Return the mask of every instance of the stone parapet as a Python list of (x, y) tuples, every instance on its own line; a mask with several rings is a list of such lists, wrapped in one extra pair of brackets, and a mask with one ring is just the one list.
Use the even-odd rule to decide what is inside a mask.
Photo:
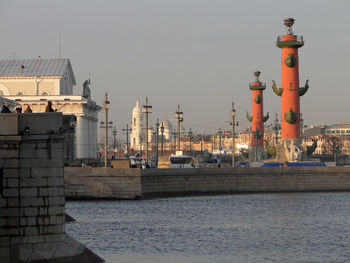
[(141, 169), (105, 168), (91, 168), (69, 167), (65, 167), (65, 191), (67, 199), (135, 199), (140, 198), (142, 194), (141, 181)]
[(238, 167), (233, 169), (229, 168), (168, 169), (145, 169), (89, 168), (65, 168), (66, 199), (128, 199), (190, 195), (219, 194), (257, 192), (326, 191), (350, 191), (350, 167), (293, 167), (271, 168), (267, 167), (261, 168), (242, 168)]
[[(93, 253), (65, 234), (65, 200), (64, 183), (63, 142), (62, 113), (39, 113), (37, 114), (0, 114), (0, 168), (0, 263), (27, 262), (57, 262), (54, 260), (62, 260), (59, 262), (82, 262), (78, 260), (82, 255), (76, 253)], [(100, 258), (96, 256), (87, 262), (103, 262)], [(71, 249), (72, 243), (77, 249)]]

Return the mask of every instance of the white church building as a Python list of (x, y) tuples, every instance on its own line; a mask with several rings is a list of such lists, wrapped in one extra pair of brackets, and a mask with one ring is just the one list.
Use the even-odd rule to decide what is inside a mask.
[(49, 100), (51, 101), (53, 109), (66, 115), (74, 115), (76, 119), (74, 146), (74, 155), (76, 159), (92, 159), (97, 157), (97, 132), (98, 112), (102, 108), (92, 100), (88, 81), (84, 83), (84, 95), (73, 95), (73, 88), (76, 83), (71, 64), (69, 59), (39, 59), (7, 60), (0, 60), (0, 96), (14, 101), (21, 106), (23, 111), (30, 105), (33, 112), (44, 112)]
[[(142, 107), (137, 99), (135, 106), (132, 111), (131, 128), (130, 137), (129, 142), (130, 140), (130, 149), (136, 151), (145, 150), (145, 138), (146, 134), (145, 115), (142, 111)], [(174, 130), (174, 126), (168, 119), (166, 115), (164, 120), (160, 122), (159, 131), (159, 136), (161, 136), (161, 127), (164, 126), (164, 131), (163, 135), (165, 141), (174, 141), (174, 136), (173, 134)], [(152, 141), (154, 129), (151, 126), (150, 120), (149, 125), (148, 142), (151, 143)], [(186, 132), (184, 127), (181, 124), (181, 136), (185, 135)]]
[[(133, 108), (132, 113), (131, 127), (130, 138), (130, 149), (137, 151), (144, 150), (146, 141), (145, 139), (146, 137), (146, 132), (145, 115), (142, 111), (142, 109), (140, 105), (140, 103), (137, 99), (136, 104), (137, 105)], [(148, 142), (151, 143), (152, 139), (153, 130), (149, 122)]]

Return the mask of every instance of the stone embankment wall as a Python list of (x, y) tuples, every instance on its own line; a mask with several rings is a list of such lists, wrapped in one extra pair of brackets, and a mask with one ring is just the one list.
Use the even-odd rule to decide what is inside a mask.
[(66, 199), (82, 199), (86, 198), (91, 199), (101, 198), (114, 199), (127, 199), (190, 195), (219, 194), (253, 192), (310, 191), (345, 191), (350, 190), (350, 168), (346, 167), (285, 167), (281, 168), (238, 168), (232, 169), (228, 168), (196, 169), (147, 169), (143, 170), (137, 169), (93, 168), (65, 168)]
[(91, 168), (69, 167), (65, 167), (65, 191), (67, 199), (109, 199), (135, 199), (141, 197), (142, 194), (141, 189), (141, 181), (140, 177), (141, 171), (140, 169), (106, 168)]
[(65, 198), (64, 185), (63, 140), (62, 113), (39, 113), (37, 114), (0, 114), (0, 121), (0, 259), (0, 263), (31, 262), (41, 263), (48, 262), (102, 262), (104, 261), (65, 233)]

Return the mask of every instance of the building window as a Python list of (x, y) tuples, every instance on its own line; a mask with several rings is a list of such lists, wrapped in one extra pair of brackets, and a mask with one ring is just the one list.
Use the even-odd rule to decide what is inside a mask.
[(23, 92), (17, 92), (17, 94), (15, 95), (20, 96), (24, 96), (26, 94)]
[(45, 91), (46, 92), (42, 92), (43, 97), (44, 96), (48, 96), (49, 94), (49, 92)]
[(136, 138), (133, 138), (133, 145), (136, 145)]
[(4, 94), (2, 90), (0, 90), (0, 96), (3, 96)]
[(134, 125), (136, 125), (136, 118), (134, 118)]

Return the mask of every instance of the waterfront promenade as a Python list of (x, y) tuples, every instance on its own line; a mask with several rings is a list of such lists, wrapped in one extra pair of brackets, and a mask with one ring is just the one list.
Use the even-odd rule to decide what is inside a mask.
[(182, 196), (216, 194), (227, 194), (259, 192), (286, 192), (309, 191), (346, 191), (350, 190), (350, 167), (294, 167), (272, 168), (223, 168), (175, 169), (147, 169), (143, 170), (137, 169), (97, 168), (77, 168), (65, 167), (65, 192), (67, 200), (102, 199), (137, 199), (159, 197)]

